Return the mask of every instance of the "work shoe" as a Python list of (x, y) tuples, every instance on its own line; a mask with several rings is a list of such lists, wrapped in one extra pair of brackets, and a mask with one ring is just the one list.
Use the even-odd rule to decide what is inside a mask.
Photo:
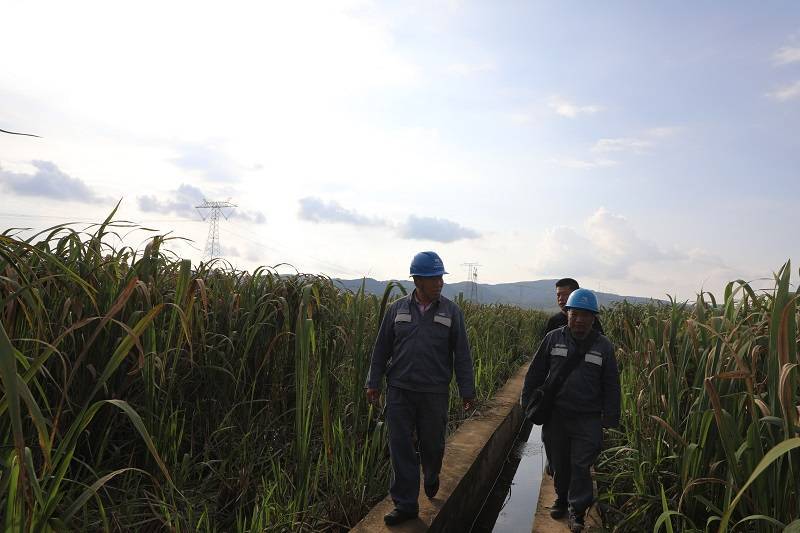
[(561, 499), (557, 499), (550, 508), (550, 514), (551, 518), (556, 519), (560, 519), (564, 517), (567, 513), (568, 505), (566, 501)]
[(583, 530), (585, 526), (583, 513), (578, 514), (574, 513), (570, 513), (569, 521), (568, 523), (571, 533), (579, 533)]
[(439, 489), (439, 478), (438, 476), (432, 484), (425, 484), (424, 489), (425, 493), (428, 498), (433, 498), (437, 493)]
[(412, 519), (417, 518), (418, 514), (408, 512), (395, 508), (394, 510), (384, 516), (384, 521), (386, 525), (391, 526), (400, 524), (404, 522)]

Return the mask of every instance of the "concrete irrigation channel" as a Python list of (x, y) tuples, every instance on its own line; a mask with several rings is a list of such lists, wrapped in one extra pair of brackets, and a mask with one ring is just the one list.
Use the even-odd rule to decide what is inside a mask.
[(350, 531), (358, 533), (393, 532), (411, 533), (422, 532), (482, 533), (492, 531), (513, 533), (567, 531), (566, 521), (553, 521), (547, 513), (547, 507), (553, 500), (552, 478), (542, 474), (544, 463), (539, 427), (522, 427), (523, 417), (518, 401), (528, 367), (527, 363), (506, 383), (484, 410), (463, 423), (448, 441), (441, 475), (439, 492), (435, 498), (428, 500), (421, 489), (419, 518), (391, 528), (383, 523), (383, 516), (394, 508), (389, 497), (381, 501)]

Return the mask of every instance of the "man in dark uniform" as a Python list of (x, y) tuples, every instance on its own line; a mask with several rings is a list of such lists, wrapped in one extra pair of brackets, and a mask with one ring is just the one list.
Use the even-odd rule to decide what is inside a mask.
[[(556, 297), (558, 306), (562, 310), (550, 317), (547, 322), (542, 332), (542, 338), (551, 331), (567, 325), (567, 313), (565, 306), (569, 296), (573, 291), (580, 288), (578, 282), (572, 278), (561, 278), (556, 283)], [(604, 333), (599, 318), (596, 317), (592, 328), (602, 334)]]
[(590, 468), (601, 451), (603, 427), (617, 427), (620, 415), (620, 389), (619, 374), (613, 344), (602, 334), (590, 334), (598, 309), (596, 296), (588, 289), (577, 289), (571, 293), (564, 307), (567, 309), (567, 325), (549, 332), (539, 346), (526, 376), (521, 401), (527, 406), (535, 390), (543, 384), (550, 373), (554, 373), (578, 352), (579, 345), (589, 338), (590, 345), (556, 394), (552, 416), (542, 427), (542, 436), (554, 475), (554, 483), (557, 496), (550, 513), (553, 518), (561, 518), (569, 511), (569, 523), (571, 532), (580, 532), (584, 526), (584, 515), (594, 499)]
[[(550, 317), (542, 331), (542, 337), (546, 336), (549, 332), (567, 325), (567, 311), (565, 307), (569, 296), (572, 292), (580, 288), (578, 282), (572, 278), (561, 278), (556, 283), (556, 295), (557, 303), (561, 310)], [(550, 457), (545, 449), (545, 472), (552, 477), (553, 473), (550, 461)], [(595, 317), (592, 327), (600, 333), (604, 333), (599, 317)]]
[[(455, 303), (442, 296), (444, 265), (435, 252), (421, 252), (413, 258), (410, 271), (416, 289), (408, 296), (395, 301), (386, 311), (374, 347), (366, 387), (368, 400), (377, 405), (384, 374), (387, 382), (386, 403), (386, 418), (392, 467), (392, 477), (389, 491), (396, 508), (384, 517), (386, 525), (395, 525), (417, 517), (421, 461), (425, 494), (432, 499), (439, 489), (439, 474), (444, 453), (449, 401), (449, 386), (454, 370), (464, 410), (472, 409), (475, 395), (474, 374), (463, 314)], [(413, 437), (415, 430), (420, 448), (420, 459), (418, 463)]]

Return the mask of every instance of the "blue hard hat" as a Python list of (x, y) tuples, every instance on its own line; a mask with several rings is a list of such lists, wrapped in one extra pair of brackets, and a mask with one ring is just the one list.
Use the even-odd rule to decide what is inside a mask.
[(440, 276), (446, 274), (443, 263), (439, 255), (432, 251), (426, 251), (415, 254), (410, 266), (410, 276), (433, 277)]
[(586, 310), (597, 314), (599, 310), (596, 295), (591, 291), (584, 288), (580, 288), (575, 290), (570, 294), (565, 307), (567, 309), (573, 308)]

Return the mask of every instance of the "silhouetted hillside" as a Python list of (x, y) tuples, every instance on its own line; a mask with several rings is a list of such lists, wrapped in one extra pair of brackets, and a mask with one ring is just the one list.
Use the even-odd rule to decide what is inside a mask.
[[(555, 300), (555, 279), (506, 283), (493, 285), (489, 284), (477, 284), (477, 300), (482, 303), (502, 303), (516, 305), (521, 307), (556, 311), (557, 307)], [(358, 290), (364, 282), (366, 292), (382, 296), (388, 281), (379, 281), (371, 278), (347, 280), (335, 279), (341, 285), (353, 291)], [(632, 303), (650, 302), (650, 298), (620, 295), (595, 291), (601, 306), (608, 305), (613, 302), (626, 300)], [(470, 298), (470, 283), (464, 281), (450, 284), (446, 283), (442, 293), (447, 297), (452, 299), (462, 292), (465, 298)], [(399, 282), (410, 292), (413, 288), (413, 282), (409, 280), (404, 280)]]

